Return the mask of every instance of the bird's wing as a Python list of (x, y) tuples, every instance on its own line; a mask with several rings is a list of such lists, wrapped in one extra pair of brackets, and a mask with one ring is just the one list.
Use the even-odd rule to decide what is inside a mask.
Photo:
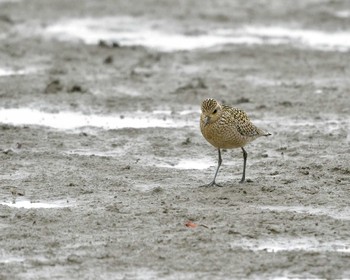
[(251, 137), (257, 136), (259, 135), (259, 131), (256, 126), (252, 124), (249, 118), (245, 112), (239, 109), (235, 108), (231, 108), (230, 112), (234, 120), (234, 125), (236, 126), (237, 130), (242, 136)]

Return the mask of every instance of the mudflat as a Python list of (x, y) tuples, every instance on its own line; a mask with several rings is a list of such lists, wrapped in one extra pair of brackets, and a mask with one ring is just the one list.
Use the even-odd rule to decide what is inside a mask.
[[(213, 279), (258, 278), (350, 278), (350, 86), (349, 45), (338, 38), (350, 38), (348, 1), (248, 1), (133, 1), (8, 1), (0, 0), (0, 279)], [(207, 96), (245, 110), (254, 124), (272, 133), (271, 137), (258, 139), (245, 147), (248, 153), (246, 184), (239, 184), (243, 165), (241, 149), (222, 151), (223, 163), (216, 181), (224, 187), (199, 188), (213, 179), (217, 161), (217, 151), (204, 140), (199, 129), (200, 104)]]

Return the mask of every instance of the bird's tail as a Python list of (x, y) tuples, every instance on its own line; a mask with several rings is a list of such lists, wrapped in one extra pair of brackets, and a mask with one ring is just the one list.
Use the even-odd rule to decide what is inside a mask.
[(272, 134), (261, 129), (258, 130), (260, 136), (268, 136), (272, 135)]

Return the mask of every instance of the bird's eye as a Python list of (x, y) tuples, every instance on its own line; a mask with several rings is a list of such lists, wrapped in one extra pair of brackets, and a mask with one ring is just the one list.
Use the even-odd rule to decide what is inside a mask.
[(213, 114), (216, 114), (217, 113), (217, 109), (216, 108), (213, 112)]

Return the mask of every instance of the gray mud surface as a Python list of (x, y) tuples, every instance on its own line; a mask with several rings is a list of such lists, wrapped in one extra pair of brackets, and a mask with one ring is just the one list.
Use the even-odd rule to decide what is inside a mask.
[[(73, 111), (88, 114), (117, 115), (115, 122), (122, 122), (126, 113), (140, 112), (151, 116), (154, 110), (171, 112), (153, 116), (185, 124), (173, 127), (107, 129), (86, 127), (74, 130), (61, 130), (43, 126), (0, 124), (0, 202), (24, 201), (47, 203), (61, 202), (62, 208), (17, 208), (0, 204), (0, 279), (213, 279), (294, 277), (305, 278), (350, 278), (350, 135), (350, 73), (349, 52), (323, 51), (287, 45), (227, 45), (218, 50), (198, 50), (163, 53), (141, 47), (114, 47), (56, 40), (40, 36), (39, 29), (66, 18), (117, 16), (122, 15), (161, 19), (177, 22), (193, 33), (205, 26), (233, 27), (248, 23), (273, 25), (297, 23), (304, 28), (332, 31), (349, 29), (349, 18), (333, 17), (334, 11), (350, 9), (347, 1), (245, 1), (147, 1), (27, 1), (0, 1), (0, 67), (19, 69), (33, 67), (39, 70), (29, 74), (0, 77), (0, 108), (32, 108), (47, 112)], [(246, 147), (248, 154), (247, 183), (239, 184), (243, 161), (241, 150), (223, 151), (223, 164), (217, 179), (223, 188), (199, 188), (213, 178), (218, 153), (201, 136), (198, 123), (200, 103), (205, 97), (212, 97), (245, 110), (256, 124), (272, 133), (271, 137), (257, 140)], [(211, 167), (186, 169), (175, 168), (182, 160), (210, 161)], [(197, 225), (193, 228), (185, 225), (190, 221)], [(179, 113), (186, 110), (193, 113), (184, 114)]]

